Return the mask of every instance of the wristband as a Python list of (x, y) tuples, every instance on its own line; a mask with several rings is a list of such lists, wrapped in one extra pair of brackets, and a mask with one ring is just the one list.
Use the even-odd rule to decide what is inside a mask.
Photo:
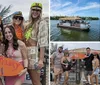
[(24, 69), (27, 69), (29, 67), (24, 67)]

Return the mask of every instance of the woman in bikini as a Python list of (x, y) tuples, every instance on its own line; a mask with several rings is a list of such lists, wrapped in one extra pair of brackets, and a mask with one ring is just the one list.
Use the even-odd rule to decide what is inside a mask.
[[(26, 46), (27, 46), (28, 54), (29, 65), (28, 66), (28, 72), (32, 81), (33, 84), (36, 85), (41, 85), (40, 80), (40, 70), (43, 66), (44, 55), (45, 51), (45, 47), (48, 46), (48, 27), (46, 21), (42, 19), (42, 4), (40, 3), (33, 3), (30, 8), (30, 12), (29, 21), (28, 25), (25, 27), (25, 31), (24, 33), (26, 34), (24, 34)], [(40, 53), (38, 50), (40, 47)]]
[(94, 59), (92, 60), (93, 72), (90, 78), (91, 84), (92, 85), (94, 85), (93, 79), (94, 77), (96, 81), (96, 85), (98, 85), (98, 80), (99, 68), (99, 62), (100, 62), (97, 56), (97, 53), (94, 54)]
[(7, 57), (17, 61), (17, 62), (21, 63), (24, 67), (24, 68), (20, 73), (19, 72), (17, 76), (6, 76), (5, 79), (5, 85), (22, 85), (23, 82), (25, 77), (25, 73), (27, 72), (28, 63), (27, 54), (27, 50), (25, 44), (21, 41), (17, 39), (14, 28), (12, 27), (14, 26), (6, 26), (4, 29), (5, 38), (4, 42), (5, 40), (5, 54)]

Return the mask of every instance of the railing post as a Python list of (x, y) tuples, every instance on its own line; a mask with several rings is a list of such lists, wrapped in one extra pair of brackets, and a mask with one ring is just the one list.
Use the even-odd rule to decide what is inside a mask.
[(81, 77), (80, 76), (80, 61), (81, 60), (77, 59), (76, 64), (76, 84), (80, 84)]

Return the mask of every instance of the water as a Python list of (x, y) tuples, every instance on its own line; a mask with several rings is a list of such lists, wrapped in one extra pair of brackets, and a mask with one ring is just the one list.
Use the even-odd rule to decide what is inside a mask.
[(90, 21), (90, 27), (91, 25), (90, 30), (89, 32), (79, 31), (73, 30), (69, 30), (67, 29), (63, 31), (62, 29), (57, 27), (57, 23), (60, 21), (57, 20), (51, 20), (50, 23), (51, 21), (50, 25), (51, 23), (50, 30), (50, 40), (53, 41), (100, 41), (100, 20), (94, 20)]

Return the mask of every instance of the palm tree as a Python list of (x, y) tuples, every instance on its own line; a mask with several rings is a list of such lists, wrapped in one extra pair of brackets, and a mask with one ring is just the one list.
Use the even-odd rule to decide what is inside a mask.
[(3, 18), (9, 13), (12, 6), (10, 4), (7, 8), (6, 6), (2, 8), (2, 5), (0, 5), (0, 16)]
[(51, 43), (51, 49), (50, 50), (51, 54), (57, 50), (57, 44)]

